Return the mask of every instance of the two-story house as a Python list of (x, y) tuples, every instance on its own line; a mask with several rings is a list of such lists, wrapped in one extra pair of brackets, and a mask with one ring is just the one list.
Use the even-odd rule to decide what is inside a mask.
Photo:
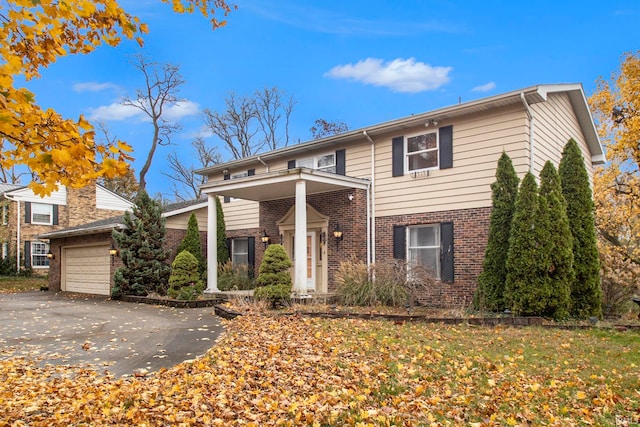
[[(299, 294), (324, 293), (335, 289), (335, 274), (341, 262), (356, 258), (369, 264), (394, 258), (429, 267), (438, 280), (436, 286), (419, 296), (421, 303), (438, 306), (469, 305), (482, 267), (491, 209), (491, 184), (495, 179), (497, 161), (503, 150), (510, 156), (520, 178), (529, 170), (538, 175), (547, 159), (558, 165), (564, 145), (572, 137), (580, 145), (589, 174), (605, 159), (581, 84), (541, 85), (430, 111), (198, 170), (209, 179), (201, 189), (208, 197), (208, 247), (215, 247), (216, 235), (215, 196), (224, 198), (223, 207), (233, 261), (258, 267), (266, 246), (256, 242), (281, 243), (293, 261), (294, 291)], [(216, 251), (208, 251), (208, 292), (217, 291)]]
[(18, 267), (32, 268), (35, 274), (48, 274), (50, 259), (55, 255), (50, 252), (49, 241), (40, 237), (43, 234), (100, 219), (112, 217), (131, 208), (132, 203), (101, 186), (95, 184), (79, 189), (66, 188), (62, 186), (48, 196), (42, 197), (38, 196), (27, 186), (22, 186), (4, 189), (0, 202), (2, 221), (0, 227), (0, 237), (2, 241), (2, 254), (4, 258), (11, 257)]

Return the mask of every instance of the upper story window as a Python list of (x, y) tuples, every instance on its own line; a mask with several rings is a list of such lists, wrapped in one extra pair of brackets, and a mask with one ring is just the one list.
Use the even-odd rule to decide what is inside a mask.
[(406, 138), (406, 169), (408, 172), (426, 169), (438, 168), (438, 132), (432, 132)]
[(31, 203), (31, 224), (49, 225), (53, 225), (53, 205), (36, 203)]
[(309, 168), (327, 172), (336, 173), (336, 157), (335, 153), (331, 153), (322, 155), (300, 159), (296, 160), (296, 166)]

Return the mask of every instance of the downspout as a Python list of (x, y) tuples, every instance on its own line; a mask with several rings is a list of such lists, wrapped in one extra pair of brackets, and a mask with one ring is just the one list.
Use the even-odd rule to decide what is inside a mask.
[(9, 200), (16, 202), (17, 206), (17, 232), (16, 263), (17, 271), (20, 272), (20, 251), (21, 245), (20, 241), (21, 235), (21, 222), (20, 201), (10, 197), (6, 194), (3, 196)]
[(257, 156), (257, 160), (264, 165), (266, 169), (266, 173), (270, 172), (269, 171), (269, 167), (268, 164), (263, 161), (260, 156)]
[(368, 218), (368, 230), (367, 228), (368, 238), (370, 243), (367, 249), (368, 251), (368, 265), (375, 264), (375, 257), (376, 249), (375, 240), (376, 236), (375, 229), (375, 155), (375, 142), (364, 129), (363, 134), (371, 144), (371, 177), (369, 185), (370, 189), (369, 193)]
[(534, 130), (535, 132), (535, 118), (531, 109), (529, 105), (526, 100), (524, 93), (520, 92), (520, 96), (523, 104), (525, 108), (530, 125), (529, 133), (530, 155), (530, 162), (529, 169), (531, 173), (534, 173), (535, 147)]

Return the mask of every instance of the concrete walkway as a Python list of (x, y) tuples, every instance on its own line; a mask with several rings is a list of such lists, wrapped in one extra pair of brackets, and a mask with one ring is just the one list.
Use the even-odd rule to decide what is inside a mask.
[(0, 360), (16, 357), (24, 357), (48, 363), (89, 367), (99, 372), (107, 371), (117, 376), (130, 375), (155, 371), (204, 354), (212, 346), (223, 329), (212, 308), (178, 309), (169, 307), (111, 301), (105, 297), (90, 297), (73, 294), (42, 292), (0, 294)]

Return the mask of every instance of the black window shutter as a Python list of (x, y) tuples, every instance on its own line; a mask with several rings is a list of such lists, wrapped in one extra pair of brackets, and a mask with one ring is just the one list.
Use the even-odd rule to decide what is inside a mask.
[(59, 209), (58, 205), (53, 204), (53, 213), (52, 224), (54, 225), (58, 225), (59, 223)]
[(248, 237), (248, 257), (249, 271), (250, 277), (253, 277), (255, 268), (255, 237)]
[(31, 266), (31, 246), (30, 241), (25, 241), (24, 246), (24, 267), (26, 268), (30, 268)]
[(395, 259), (406, 259), (406, 226), (393, 226), (393, 255)]
[(250, 169), (247, 171), (247, 175), (250, 176), (254, 176), (255, 174), (255, 169)]
[(29, 202), (25, 202), (25, 213), (24, 222), (27, 224), (31, 223), (31, 203)]
[(440, 169), (445, 169), (453, 167), (453, 157), (452, 136), (452, 132), (453, 126), (448, 126), (439, 128), (439, 138), (440, 160)]
[(342, 175), (346, 175), (346, 150), (344, 149), (339, 149), (341, 150), (336, 150), (335, 154), (336, 158), (335, 157), (336, 167), (336, 174)]
[(440, 223), (441, 243), (441, 280), (445, 282), (454, 282), (454, 238), (453, 223), (451, 222)]
[(288, 169), (292, 169), (296, 168), (296, 160), (289, 160), (288, 163), (287, 169), (288, 167)]
[[(232, 251), (231, 244), (231, 240), (230, 238), (226, 238), (225, 240), (227, 251), (229, 255), (229, 257), (232, 261), (232, 254), (231, 249)], [(220, 262), (220, 260), (217, 261)]]
[(392, 176), (400, 176), (404, 175), (404, 136), (392, 138)]
[[(224, 196), (224, 200), (223, 198), (224, 203), (229, 203), (230, 201), (230, 197), (228, 196)], [(225, 174), (223, 177), (224, 180), (230, 180), (230, 174)]]

